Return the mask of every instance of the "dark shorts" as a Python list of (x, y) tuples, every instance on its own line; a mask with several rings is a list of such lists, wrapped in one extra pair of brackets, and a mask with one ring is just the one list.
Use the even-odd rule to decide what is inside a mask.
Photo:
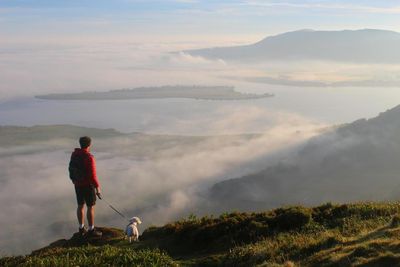
[(76, 197), (78, 205), (82, 205), (86, 204), (88, 206), (94, 206), (96, 202), (96, 197), (95, 190), (94, 188), (90, 186), (84, 187), (77, 187), (75, 186)]

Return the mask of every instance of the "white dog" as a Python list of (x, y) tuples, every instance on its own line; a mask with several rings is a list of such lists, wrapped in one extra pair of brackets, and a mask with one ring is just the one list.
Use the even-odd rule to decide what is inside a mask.
[(138, 241), (139, 239), (139, 232), (137, 226), (139, 224), (141, 224), (141, 220), (137, 217), (133, 217), (129, 220), (129, 224), (126, 226), (125, 233), (129, 240), (129, 243), (131, 243), (133, 238), (133, 241)]

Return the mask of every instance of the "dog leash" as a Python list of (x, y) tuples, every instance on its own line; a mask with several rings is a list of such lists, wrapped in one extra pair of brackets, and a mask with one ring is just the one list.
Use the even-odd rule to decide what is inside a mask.
[(107, 201), (104, 199), (102, 195), (101, 195), (99, 196), (98, 196), (100, 200), (102, 200), (112, 209), (122, 217), (125, 219), (127, 219), (127, 217), (125, 216), (119, 211), (114, 207)]

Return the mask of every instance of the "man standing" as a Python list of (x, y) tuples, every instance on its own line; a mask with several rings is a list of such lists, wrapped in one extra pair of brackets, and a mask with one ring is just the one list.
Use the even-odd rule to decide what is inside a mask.
[[(100, 236), (103, 234), (99, 231), (95, 230), (94, 225), (94, 208), (96, 201), (96, 194), (101, 200), (101, 191), (99, 182), (97, 178), (95, 160), (92, 154), (90, 154), (91, 138), (87, 136), (79, 138), (80, 148), (75, 148), (74, 152), (71, 155), (69, 166), (70, 177), (75, 187), (76, 197), (78, 206), (77, 211), (77, 217), (79, 225), (79, 232), (83, 235), (87, 233), (90, 236)], [(87, 219), (89, 227), (87, 231), (84, 225), (84, 207), (85, 203), (87, 207)]]

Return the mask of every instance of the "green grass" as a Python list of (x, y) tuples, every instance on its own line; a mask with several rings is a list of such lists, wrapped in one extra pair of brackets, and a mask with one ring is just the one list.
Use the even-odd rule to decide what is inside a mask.
[(114, 247), (109, 245), (105, 245), (100, 247), (87, 246), (83, 247), (67, 248), (60, 249), (54, 248), (33, 256), (4, 258), (0, 260), (0, 265), (3, 266), (72, 266), (177, 266), (170, 256), (158, 250), (136, 250), (132, 248), (126, 248)]
[(72, 240), (57, 243), (27, 256), (0, 258), (0, 266), (174, 266), (286, 266), (322, 266), (400, 266), (400, 230), (399, 203), (361, 203), (337, 205), (328, 203), (320, 206), (311, 208), (301, 207), (285, 207), (261, 213), (226, 213), (216, 217), (197, 218), (194, 214), (187, 218), (158, 227), (151, 227), (145, 230), (139, 243), (132, 245), (123, 240), (119, 230), (113, 229), (109, 233), (110, 241), (104, 240), (94, 246), (86, 245), (76, 247), (79, 242)]

